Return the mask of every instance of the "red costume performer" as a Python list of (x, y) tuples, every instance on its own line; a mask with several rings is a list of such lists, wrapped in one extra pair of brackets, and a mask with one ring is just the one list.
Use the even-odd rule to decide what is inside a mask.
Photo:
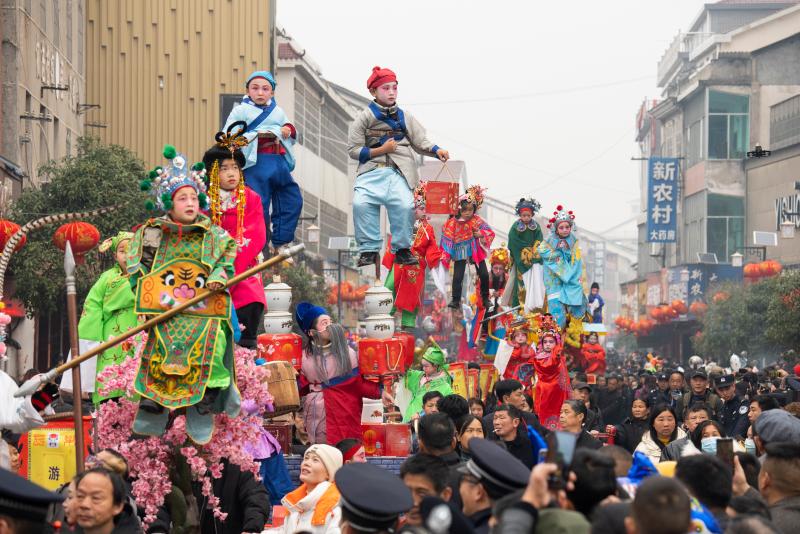
[(549, 430), (558, 429), (560, 412), (563, 402), (569, 398), (571, 389), (570, 382), (560, 337), (557, 327), (546, 315), (539, 336), (539, 349), (534, 358), (534, 365), (537, 378), (534, 397), (535, 411), (542, 425)]
[(603, 376), (606, 371), (606, 356), (604, 348), (598, 343), (590, 343), (588, 340), (583, 343), (581, 350), (581, 365), (587, 375)]

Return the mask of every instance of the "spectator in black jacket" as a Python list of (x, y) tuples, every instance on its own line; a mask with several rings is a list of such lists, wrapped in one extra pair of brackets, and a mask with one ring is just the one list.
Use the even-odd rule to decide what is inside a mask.
[(597, 407), (592, 393), (592, 389), (590, 385), (582, 382), (573, 382), (573, 399), (579, 400), (583, 401), (587, 409), (587, 416), (583, 424), (583, 428), (589, 432), (604, 432), (604, 420), (601, 410)]
[(514, 406), (506, 404), (498, 407), (493, 414), (493, 438), (503, 443), (508, 451), (530, 469), (534, 466), (533, 448), (524, 425), (521, 425), (522, 413)]
[[(540, 436), (545, 437), (548, 432), (541, 425), (535, 412), (530, 412), (522, 411), (522, 407), (526, 403), (522, 385), (519, 381), (512, 379), (498, 381), (495, 386), (494, 390), (498, 405), (511, 405), (518, 409), (526, 426), (531, 426)], [(494, 410), (487, 411), (483, 418), (484, 434), (488, 437), (493, 436), (494, 424), (494, 418), (493, 414)]]
[[(193, 483), (192, 490), (198, 506), (201, 534), (238, 534), (262, 532), (270, 512), (269, 498), (265, 488), (250, 471), (242, 471), (236, 464), (223, 460), (223, 470), (221, 479), (212, 479), (213, 494), (220, 499), (220, 510), (228, 515), (224, 522), (215, 518), (213, 512), (207, 505), (207, 499), (202, 493), (200, 483)], [(148, 534), (166, 534), (170, 532), (171, 520), (168, 509), (162, 508), (157, 520), (148, 528)]]
[(644, 399), (635, 399), (631, 406), (630, 416), (623, 421), (622, 424), (617, 426), (617, 431), (615, 443), (624, 448), (632, 454), (640, 442), (643, 435), (649, 428), (649, 409)]
[(603, 419), (605, 424), (617, 425), (621, 424), (628, 414), (629, 408), (629, 399), (623, 394), (620, 377), (616, 375), (608, 376), (606, 389), (598, 399), (598, 406), (603, 415)]

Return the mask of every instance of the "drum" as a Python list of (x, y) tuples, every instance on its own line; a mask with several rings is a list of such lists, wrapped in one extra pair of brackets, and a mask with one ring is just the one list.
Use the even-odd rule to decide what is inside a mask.
[(269, 362), (278, 361), (285, 361), (289, 363), (298, 371), (301, 369), (302, 357), (302, 341), (299, 335), (290, 333), (288, 334), (260, 334), (257, 339), (258, 356)]
[(300, 406), (300, 400), (296, 377), (296, 371), (289, 362), (280, 360), (268, 362), (265, 365), (270, 375), (266, 380), (270, 394), (273, 396), (273, 403), (275, 411), (268, 416), (272, 416), (299, 410)]

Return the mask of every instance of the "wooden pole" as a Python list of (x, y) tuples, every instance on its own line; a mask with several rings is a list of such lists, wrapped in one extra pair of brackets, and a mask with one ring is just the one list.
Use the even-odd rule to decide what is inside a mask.
[(262, 271), (295, 255), (305, 249), (305, 245), (301, 243), (287, 249), (266, 261), (251, 268), (230, 279), (223, 288), (198, 295), (191, 299), (154, 317), (122, 334), (98, 345), (89, 351), (45, 373), (35, 376), (23, 384), (15, 394), (15, 397), (23, 397), (33, 394), (40, 385), (53, 379), (67, 370), (75, 368), (82, 362), (111, 348), (125, 341), (135, 334), (153, 327), (171, 318), (185, 310), (201, 302), (214, 294), (223, 292), (232, 286)]

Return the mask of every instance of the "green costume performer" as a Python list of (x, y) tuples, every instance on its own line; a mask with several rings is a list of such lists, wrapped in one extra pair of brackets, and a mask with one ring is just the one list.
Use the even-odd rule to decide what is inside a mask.
[(543, 280), (542, 261), (537, 248), (544, 238), (540, 225), (532, 218), (541, 206), (536, 200), (523, 198), (517, 203), (516, 212), (520, 218), (512, 225), (508, 232), (508, 248), (511, 254), (512, 266), (507, 286), (504, 295), (503, 304), (513, 307), (523, 304), (526, 311), (543, 308), (545, 299), (545, 290)]
[[(186, 408), (186, 429), (191, 439), (200, 444), (209, 442), (213, 429), (213, 412), (238, 416), (240, 400), (233, 376), (234, 366), (230, 295), (226, 292), (217, 294), (149, 330), (135, 382), (135, 389), (142, 397), (134, 426), (135, 433), (147, 435), (162, 435), (169, 417), (168, 410)], [(135, 288), (135, 313), (154, 316), (207, 291), (206, 286), (213, 284), (225, 284), (234, 273), (235, 242), (225, 230), (212, 224), (208, 217), (198, 213), (192, 222), (178, 223), (172, 217), (172, 199), (181, 188), (192, 187), (201, 205), (205, 202), (204, 170), (201, 163), (189, 170), (183, 157), (175, 154), (174, 148), (166, 147), (164, 156), (172, 159), (172, 166), (150, 174), (159, 207), (170, 212), (166, 216), (148, 219), (136, 232), (130, 246), (128, 266), (132, 284)]]
[(430, 391), (438, 391), (443, 397), (453, 393), (451, 385), (452, 380), (446, 369), (444, 354), (438, 346), (428, 347), (421, 358), (433, 365), (436, 369), (431, 375), (427, 375), (421, 370), (408, 370), (405, 375), (404, 385), (412, 393), (412, 399), (407, 408), (404, 417), (404, 422), (410, 421), (414, 414), (419, 413), (422, 409), (422, 397)]
[[(116, 264), (102, 274), (92, 287), (86, 298), (78, 327), (79, 339), (101, 343), (125, 332), (136, 326), (137, 318), (134, 308), (134, 297), (127, 273), (123, 271), (117, 260)], [(119, 364), (133, 352), (131, 343), (123, 343), (105, 351), (97, 357), (96, 376), (100, 375), (106, 367)], [(134, 234), (130, 232), (119, 232), (116, 236), (103, 242), (99, 248), (102, 253), (108, 250), (119, 257), (118, 247), (123, 243), (130, 241)], [(104, 396), (98, 393), (99, 385), (95, 384), (92, 400), (96, 403), (107, 399), (121, 396), (123, 391), (116, 391)]]

